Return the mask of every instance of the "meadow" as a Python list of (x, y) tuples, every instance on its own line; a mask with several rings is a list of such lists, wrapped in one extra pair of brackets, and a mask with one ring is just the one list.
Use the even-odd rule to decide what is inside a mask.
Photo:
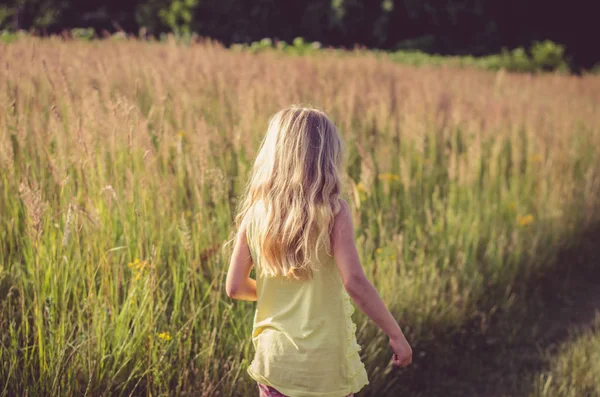
[[(347, 147), (345, 195), (353, 210), (358, 245), (364, 269), (399, 320), (415, 350), (414, 366), (404, 371), (390, 367), (387, 340), (362, 314), (356, 313), (357, 333), (371, 383), (359, 396), (492, 395), (464, 386), (471, 381), (482, 382), (478, 361), (489, 355), (501, 360), (527, 337), (534, 341), (554, 322), (538, 323), (535, 315), (549, 304), (534, 305), (536, 287), (567, 274), (597, 274), (597, 234), (600, 214), (600, 77), (553, 74), (517, 74), (462, 68), (401, 65), (366, 52), (340, 54), (323, 50), (316, 55), (287, 56), (276, 52), (253, 53), (228, 50), (211, 41), (188, 45), (127, 40), (84, 41), (25, 37), (0, 46), (0, 361), (0, 395), (254, 396), (257, 389), (245, 372), (253, 353), (250, 337), (254, 304), (230, 301), (223, 290), (237, 203), (270, 115), (293, 102), (314, 105), (328, 112), (342, 133)], [(570, 333), (547, 361), (503, 393), (538, 396), (600, 395), (600, 367), (587, 364), (599, 356), (598, 323)], [(575, 293), (583, 288), (560, 288), (551, 291)], [(493, 371), (500, 375), (509, 368), (500, 366)]]

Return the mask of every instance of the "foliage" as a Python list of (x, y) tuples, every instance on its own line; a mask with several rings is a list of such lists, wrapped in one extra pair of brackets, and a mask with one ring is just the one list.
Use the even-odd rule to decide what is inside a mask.
[(321, 49), (321, 44), (318, 42), (305, 42), (302, 37), (295, 37), (291, 44), (289, 44), (284, 41), (278, 41), (274, 43), (271, 39), (267, 38), (252, 43), (248, 45), (238, 44), (233, 44), (232, 49), (237, 50), (246, 50), (252, 53), (258, 53), (263, 51), (275, 49), (291, 55), (305, 55), (314, 54), (317, 50)]
[(168, 7), (164, 8), (159, 11), (159, 16), (164, 23), (176, 34), (189, 34), (192, 21), (192, 13), (197, 4), (198, 0), (175, 0), (170, 3)]
[[(372, 0), (245, 1), (239, 0), (136, 0), (128, 2), (112, 0), (77, 1), (73, 0), (6, 0), (0, 7), (0, 29), (22, 29), (54, 33), (86, 26), (92, 27), (96, 32), (121, 30), (136, 34), (141, 31), (157, 37), (164, 33), (195, 34), (216, 39), (227, 45), (238, 43), (251, 43), (267, 37), (274, 41), (290, 42), (296, 37), (303, 37), (310, 42), (318, 41), (326, 46), (351, 47), (356, 45), (393, 51), (399, 50), (458, 55), (472, 54), (478, 56), (500, 52), (502, 48), (529, 47), (539, 40), (549, 39), (568, 48), (569, 54), (561, 54), (558, 48), (546, 47), (543, 42), (534, 56), (540, 68), (561, 69), (560, 63), (567, 55), (574, 69), (589, 68), (600, 60), (597, 49), (581, 38), (590, 37), (590, 28), (596, 25), (593, 1), (576, 0), (567, 7), (541, 0), (531, 0), (524, 4), (518, 0), (447, 0), (439, 2), (426, 1)], [(567, 24), (570, 29), (556, 29)]]
[[(488, 319), (496, 311), (522, 304), (514, 295), (515, 287), (552, 267), (558, 250), (571, 243), (574, 234), (600, 221), (600, 165), (597, 150), (600, 144), (600, 80), (597, 76), (527, 75), (454, 68), (417, 68), (396, 63), (374, 52), (319, 51), (318, 56), (281, 56), (275, 51), (229, 51), (213, 41), (179, 47), (170, 36), (164, 44), (133, 40), (88, 42), (54, 37), (42, 40), (27, 36), (3, 47), (0, 136), (0, 388), (6, 395), (191, 395), (250, 396), (257, 390), (245, 373), (253, 352), (250, 336), (254, 305), (227, 299), (224, 288), (235, 208), (271, 114), (290, 103), (309, 103), (326, 108), (344, 136), (348, 152), (345, 195), (353, 210), (359, 253), (366, 272), (401, 323), (415, 348), (461, 338), (463, 329), (476, 328), (485, 339)], [(357, 312), (358, 334), (371, 383), (362, 395), (410, 395), (410, 370), (392, 374), (385, 337)], [(289, 46), (308, 52), (313, 45), (299, 40)]]
[(546, 40), (542, 42), (534, 42), (531, 48), (532, 61), (538, 70), (559, 70), (564, 71), (569, 69), (565, 57), (565, 50), (564, 46), (559, 45), (549, 40)]
[(4, 5), (0, 5), (0, 28), (12, 28), (15, 30), (26, 28), (30, 26), (39, 29), (45, 29), (59, 22), (62, 18), (64, 9), (68, 6), (68, 0), (7, 0)]
[(0, 32), (0, 41), (6, 43), (10, 43), (15, 41), (18, 39), (23, 37), (27, 35), (26, 32), (21, 31), (13, 32), (7, 30), (3, 30), (1, 31)]
[(559, 397), (582, 396), (600, 396), (600, 314), (596, 319), (594, 329), (582, 333), (569, 343), (564, 345), (554, 354), (550, 355), (550, 370), (540, 375), (535, 379), (533, 392), (530, 397)]
[[(503, 69), (514, 72), (531, 72), (552, 71), (569, 72), (568, 64), (564, 56), (564, 47), (547, 40), (543, 42), (535, 42), (530, 49), (529, 53), (521, 47), (516, 48), (511, 51), (505, 50), (500, 54), (481, 57), (465, 56), (446, 56), (435, 54), (429, 54), (419, 51), (411, 51), (401, 50), (390, 53), (375, 51), (376, 54), (387, 56), (394, 61), (415, 66), (448, 65), (463, 67), (477, 67), (492, 70), (498, 70)], [(274, 42), (268, 38), (245, 45), (239, 44), (232, 47), (237, 50), (247, 50), (253, 53), (270, 50), (278, 50), (291, 55), (300, 55), (313, 54), (322, 47), (320, 42), (307, 43), (302, 37), (296, 37), (291, 45), (283, 41)]]
[(74, 28), (72, 29), (71, 30), (71, 36), (74, 38), (78, 39), (89, 40), (88, 41), (94, 38), (95, 34), (94, 30), (91, 28)]

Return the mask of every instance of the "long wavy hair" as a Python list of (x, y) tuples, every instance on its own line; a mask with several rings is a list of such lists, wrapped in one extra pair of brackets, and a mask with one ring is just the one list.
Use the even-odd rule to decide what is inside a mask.
[(260, 271), (263, 276), (280, 276), (296, 279), (310, 279), (319, 266), (319, 254), (324, 249), (330, 254), (330, 236), (335, 216), (340, 208), (339, 196), (341, 189), (340, 171), (342, 160), (342, 142), (336, 127), (324, 112), (313, 108), (294, 106), (279, 111), (270, 120), (268, 130), (257, 155), (236, 221), (239, 228), (244, 222), (248, 232), (249, 245), (260, 257)]

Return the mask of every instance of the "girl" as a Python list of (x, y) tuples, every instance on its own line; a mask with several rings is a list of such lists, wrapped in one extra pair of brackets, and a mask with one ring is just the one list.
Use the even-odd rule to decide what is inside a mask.
[[(313, 108), (292, 107), (279, 111), (271, 120), (268, 130), (257, 156), (237, 220), (238, 230), (226, 282), (226, 292), (232, 298), (257, 302), (252, 338), (256, 353), (248, 372), (259, 384), (260, 396), (325, 397), (351, 396), (368, 383), (366, 371), (358, 353), (360, 349), (355, 337), (356, 328), (351, 318), (353, 307), (349, 298), (388, 335), (395, 365), (404, 367), (412, 362), (412, 351), (399, 326), (362, 270), (355, 244), (350, 207), (340, 197), (340, 177), (342, 158), (342, 144), (337, 129), (324, 113)], [(250, 277), (251, 267), (256, 266), (256, 281)]]

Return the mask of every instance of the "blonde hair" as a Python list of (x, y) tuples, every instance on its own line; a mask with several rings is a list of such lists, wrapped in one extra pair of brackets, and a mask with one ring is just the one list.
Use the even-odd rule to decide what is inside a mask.
[(324, 112), (312, 108), (293, 106), (277, 112), (270, 120), (268, 130), (256, 158), (237, 219), (238, 227), (243, 223), (253, 232), (248, 234), (249, 244), (261, 258), (261, 271), (263, 276), (281, 276), (297, 279), (308, 279), (318, 268), (318, 254), (323, 247), (330, 254), (330, 236), (335, 216), (340, 208), (339, 196), (341, 188), (340, 171), (342, 160), (342, 141), (336, 128)]

